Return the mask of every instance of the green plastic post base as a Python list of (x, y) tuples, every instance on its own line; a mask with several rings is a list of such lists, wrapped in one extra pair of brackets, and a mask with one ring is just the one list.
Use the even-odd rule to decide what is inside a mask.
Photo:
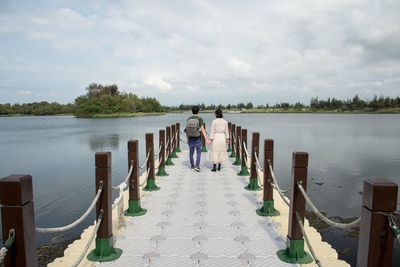
[(131, 217), (137, 216), (141, 216), (145, 214), (146, 214), (147, 210), (140, 207), (140, 200), (129, 200), (128, 204), (128, 208), (124, 213), (125, 216), (133, 216)]
[(165, 164), (163, 164), (164, 165), (160, 165), (158, 168), (158, 172), (157, 170), (156, 176), (166, 176), (170, 175), (166, 172), (165, 168)]
[(274, 207), (274, 200), (264, 200), (263, 202), (263, 206), (259, 209), (256, 210), (256, 213), (260, 216), (265, 216), (263, 217), (270, 216), (276, 216), (280, 215), (279, 211), (277, 211)]
[(208, 152), (207, 148), (205, 147), (207, 146), (202, 146), (201, 151), (202, 152)]
[(227, 150), (227, 152), (231, 152), (232, 151), (230, 145)]
[(178, 148), (177, 146), (176, 151), (178, 153), (182, 152), (179, 146)]
[(166, 161), (165, 162), (165, 166), (171, 166), (176, 165), (172, 162), (171, 157), (168, 157)]
[(239, 171), (238, 176), (249, 176), (250, 174), (246, 166), (242, 165), (241, 168), (240, 173)]
[(123, 251), (121, 249), (115, 248), (113, 247), (113, 243), (112, 238), (96, 238), (96, 245), (95, 249), (90, 252), (87, 257), (88, 261), (102, 262), (113, 261), (119, 258), (121, 255)]
[(243, 187), (247, 190), (254, 191), (258, 191), (263, 189), (258, 185), (258, 180), (259, 179), (250, 177), (250, 181), (248, 185), (245, 187)]
[(236, 153), (232, 150), (231, 154), (230, 154), (229, 158), (236, 158)]
[(171, 158), (178, 158), (176, 150), (177, 149), (173, 150), (171, 154)]
[(307, 264), (313, 262), (312, 258), (308, 253), (304, 251), (304, 240), (290, 240), (288, 237), (288, 246), (285, 250), (281, 250), (276, 253), (278, 257), (280, 260), (288, 263), (292, 263)]
[(156, 191), (160, 190), (160, 187), (157, 187), (156, 182), (155, 184), (155, 179), (153, 178), (149, 178), (147, 179), (147, 183), (144, 189), (143, 187), (144, 192), (145, 191)]
[(241, 165), (240, 157), (235, 156), (237, 157), (236, 158), (233, 164), (234, 165)]

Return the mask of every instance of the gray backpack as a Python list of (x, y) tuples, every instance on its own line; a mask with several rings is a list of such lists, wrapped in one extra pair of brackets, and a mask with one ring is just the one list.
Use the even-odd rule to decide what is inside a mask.
[(200, 124), (198, 119), (194, 118), (189, 118), (186, 123), (186, 133), (187, 137), (199, 137), (200, 135)]

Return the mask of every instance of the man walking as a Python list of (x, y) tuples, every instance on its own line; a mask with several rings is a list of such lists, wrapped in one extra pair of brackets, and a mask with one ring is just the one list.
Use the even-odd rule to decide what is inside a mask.
[[(206, 131), (205, 131), (203, 119), (199, 115), (199, 106), (192, 106), (192, 114), (187, 120), (186, 127), (185, 131), (188, 138), (188, 143), (190, 150), (190, 154), (189, 156), (190, 160), (191, 168), (200, 173), (200, 166), (199, 168), (201, 158), (202, 134), (206, 141), (207, 141)], [(193, 158), (194, 154), (194, 150), (196, 150), (196, 160), (195, 164)]]

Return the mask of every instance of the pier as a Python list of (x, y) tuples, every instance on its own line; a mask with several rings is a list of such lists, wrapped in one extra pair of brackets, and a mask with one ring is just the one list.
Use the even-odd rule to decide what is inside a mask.
[[(146, 133), (144, 145), (135, 140), (127, 140), (127, 176), (121, 184), (114, 185), (111, 178), (112, 158), (111, 152), (97, 152), (95, 158), (94, 197), (86, 212), (71, 224), (55, 228), (44, 228), (36, 226), (34, 222), (32, 179), (31, 175), (12, 175), (0, 179), (0, 197), (4, 245), (0, 252), (0, 262), (7, 266), (37, 266), (35, 235), (60, 232), (71, 229), (80, 223), (95, 209), (97, 221), (82, 233), (81, 237), (66, 249), (63, 256), (47, 266), (298, 266), (349, 266), (346, 262), (339, 260), (337, 253), (328, 243), (322, 241), (319, 233), (310, 226), (305, 216), (306, 203), (323, 221), (335, 227), (346, 229), (360, 224), (360, 231), (357, 266), (392, 266), (393, 241), (400, 238), (400, 232), (394, 212), (396, 212), (398, 184), (382, 179), (372, 179), (364, 182), (361, 218), (346, 224), (333, 221), (319, 212), (317, 206), (307, 194), (307, 180), (309, 160), (307, 152), (293, 152), (291, 186), (287, 191), (279, 188), (279, 179), (274, 172), (274, 149), (274, 139), (261, 140), (258, 132), (248, 133), (244, 127), (229, 123), (231, 141), (227, 148), (230, 158), (223, 165), (221, 172), (210, 172), (207, 149), (203, 141), (201, 173), (191, 170), (180, 124), (176, 123), (159, 130), (156, 145), (154, 133)], [(145, 162), (139, 162), (139, 155), (144, 150), (146, 157)], [(111, 199), (112, 191), (118, 192), (117, 199)], [(260, 163), (261, 152), (264, 158)]]

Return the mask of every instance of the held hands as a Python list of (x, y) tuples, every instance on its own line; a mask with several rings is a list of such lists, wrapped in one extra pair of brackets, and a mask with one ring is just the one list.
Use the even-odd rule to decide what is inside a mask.
[(207, 139), (206, 143), (209, 145), (212, 143), (212, 139)]

